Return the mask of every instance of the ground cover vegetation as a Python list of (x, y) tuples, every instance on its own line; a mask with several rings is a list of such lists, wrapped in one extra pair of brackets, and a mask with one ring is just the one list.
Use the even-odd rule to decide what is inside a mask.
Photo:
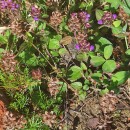
[(130, 0), (0, 0), (0, 130), (126, 130), (130, 129), (130, 46)]

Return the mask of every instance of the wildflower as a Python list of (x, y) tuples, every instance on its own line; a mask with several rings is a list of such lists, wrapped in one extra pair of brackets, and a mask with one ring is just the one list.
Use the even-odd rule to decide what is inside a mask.
[(88, 12), (83, 11), (79, 13), (79, 17), (80, 17), (82, 22), (85, 23), (87, 23), (88, 22), (90, 18), (90, 14), (86, 13)]
[(90, 45), (90, 43), (86, 40), (84, 40), (79, 43), (80, 49), (80, 50), (85, 51), (89, 51)]
[(102, 25), (103, 23), (103, 21), (102, 20), (98, 20), (98, 24)]
[(114, 20), (115, 19), (117, 18), (117, 15), (115, 14), (112, 15)]
[(0, 3), (0, 8), (3, 12), (4, 11), (7, 9), (12, 10), (12, 11), (18, 9), (19, 5), (15, 3), (11, 0), (2, 0)]
[(78, 19), (78, 14), (76, 13), (72, 13), (70, 19), (68, 21), (68, 26), (70, 30), (70, 31), (74, 33), (79, 31), (81, 27), (81, 24), (79, 18)]
[(40, 10), (40, 9), (34, 6), (32, 6), (31, 9), (31, 15), (35, 21), (38, 21), (40, 16), (41, 11)]
[(57, 11), (53, 11), (55, 12), (52, 12), (52, 16), (50, 18), (50, 24), (55, 28), (56, 28), (60, 25), (62, 21), (62, 17), (63, 17), (61, 13), (62, 12)]
[(94, 46), (92, 45), (90, 45), (90, 51), (93, 51), (94, 50)]
[(59, 86), (58, 82), (59, 82), (57, 78), (50, 78), (48, 84), (48, 91), (49, 91), (51, 96), (56, 96), (59, 92)]
[(33, 69), (31, 73), (33, 79), (37, 80), (41, 80), (42, 76), (42, 72), (39, 68), (37, 69)]
[(117, 15), (115, 14), (110, 13), (112, 12), (104, 12), (104, 16), (103, 14), (102, 19), (98, 20), (98, 24), (102, 25), (103, 24), (111, 25), (113, 22), (117, 17)]
[(80, 50), (80, 45), (78, 44), (76, 44), (75, 47), (77, 50)]
[(55, 124), (56, 124), (56, 116), (53, 111), (49, 112), (45, 111), (45, 114), (43, 114), (43, 122), (47, 125), (51, 127)]
[(2, 70), (8, 72), (6, 71), (10, 72), (14, 72), (16, 70), (17, 62), (15, 59), (15, 55), (14, 54), (9, 52), (5, 52), (4, 54), (3, 52), (2, 58), (0, 62), (0, 65)]

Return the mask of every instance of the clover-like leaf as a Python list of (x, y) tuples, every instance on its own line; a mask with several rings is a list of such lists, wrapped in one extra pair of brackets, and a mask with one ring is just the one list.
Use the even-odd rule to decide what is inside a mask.
[(116, 68), (116, 62), (113, 60), (108, 60), (103, 64), (102, 69), (104, 72), (113, 72)]

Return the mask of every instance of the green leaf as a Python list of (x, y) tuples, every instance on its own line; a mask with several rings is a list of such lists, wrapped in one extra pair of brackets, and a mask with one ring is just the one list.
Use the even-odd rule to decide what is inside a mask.
[(123, 5), (121, 5), (121, 6), (125, 12), (126, 14), (130, 15), (130, 10), (127, 6)]
[(8, 40), (6, 39), (7, 38), (2, 35), (0, 35), (0, 44), (4, 44), (8, 42)]
[(49, 47), (48, 45), (49, 49), (51, 49), (51, 50), (60, 48), (60, 45), (58, 40), (56, 39), (50, 39), (49, 43)]
[(0, 48), (0, 54), (4, 52), (5, 50), (2, 48)]
[(130, 0), (126, 0), (123, 2), (125, 2), (128, 8), (130, 8)]
[(80, 65), (82, 69), (83, 70), (87, 70), (87, 67), (82, 61)]
[(66, 48), (63, 48), (59, 49), (59, 53), (62, 57), (63, 56), (68, 53), (67, 49)]
[(125, 53), (126, 55), (130, 55), (130, 49), (128, 49)]
[(118, 27), (114, 27), (113, 25), (112, 29), (112, 33), (115, 35), (122, 33), (122, 29), (124, 29), (120, 26)]
[(112, 81), (116, 83), (117, 81), (117, 85), (120, 85), (126, 82), (129, 77), (130, 73), (129, 71), (122, 71), (118, 72), (112, 76)]
[(102, 69), (104, 72), (113, 72), (116, 68), (116, 62), (113, 60), (108, 60), (103, 64)]
[(51, 51), (49, 52), (53, 55), (52, 56), (56, 57), (60, 55), (59, 54), (58, 52), (54, 50), (55, 51)]
[(102, 17), (104, 13), (105, 12), (99, 9), (96, 9), (96, 19), (98, 20), (102, 19)]
[(107, 0), (105, 1), (111, 3), (111, 7), (117, 9), (121, 3), (121, 0)]
[(106, 88), (100, 91), (100, 95), (102, 96), (108, 93), (110, 91)]
[(105, 59), (102, 57), (95, 56), (91, 58), (90, 63), (95, 67), (97, 67), (101, 65), (105, 62)]
[(113, 22), (114, 27), (119, 27), (121, 23), (121, 20), (118, 20)]
[(79, 90), (79, 99), (81, 100), (85, 100), (87, 94), (86, 91), (81, 90), (80, 92)]
[(74, 81), (81, 78), (82, 76), (83, 71), (82, 70), (80, 67), (76, 66), (72, 66), (69, 70), (68, 73), (69, 79), (73, 81)]
[(113, 49), (112, 45), (109, 45), (105, 47), (104, 50), (104, 55), (105, 59), (109, 59), (112, 54), (113, 50)]
[(83, 91), (84, 89), (85, 91), (89, 90), (89, 86), (88, 85), (84, 85), (83, 87)]
[(103, 37), (102, 37), (97, 41), (102, 45), (111, 45), (112, 43), (110, 41)]
[(71, 86), (75, 89), (80, 90), (82, 87), (82, 83), (80, 82), (74, 82), (70, 84), (72, 85)]
[(94, 73), (90, 76), (93, 78), (101, 78), (102, 76), (102, 74), (98, 72), (96, 73)]
[(87, 61), (88, 57), (86, 53), (79, 53), (76, 57), (77, 60), (80, 61)]

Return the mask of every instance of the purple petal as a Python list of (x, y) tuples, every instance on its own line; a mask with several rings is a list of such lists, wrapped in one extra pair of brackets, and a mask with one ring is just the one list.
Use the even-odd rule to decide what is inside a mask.
[(89, 49), (91, 50), (89, 51), (93, 51), (94, 50), (94, 46), (92, 44)]
[(115, 19), (117, 18), (117, 15), (115, 14), (112, 15), (114, 20)]
[(87, 14), (88, 19), (90, 16), (90, 14)]
[(36, 21), (38, 21), (40, 19), (37, 17), (32, 18)]
[(101, 25), (103, 24), (103, 21), (102, 20), (98, 20), (98, 24)]
[(75, 47), (77, 50), (80, 50), (80, 48), (79, 44), (76, 44)]

